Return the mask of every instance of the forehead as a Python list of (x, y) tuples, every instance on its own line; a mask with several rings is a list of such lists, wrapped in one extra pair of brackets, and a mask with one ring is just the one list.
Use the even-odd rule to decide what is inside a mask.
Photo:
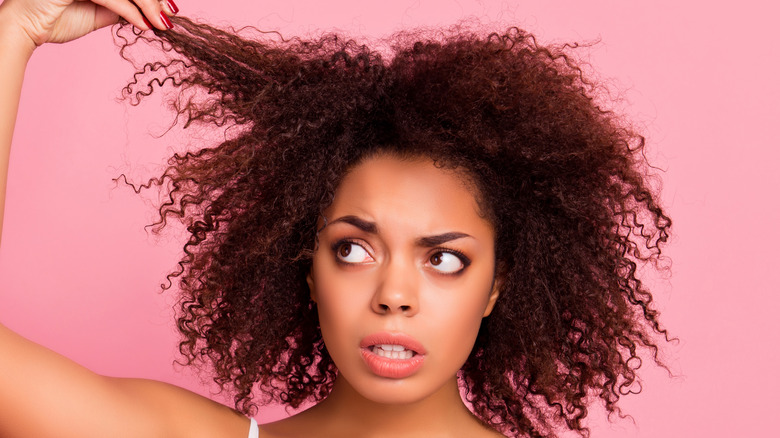
[(367, 158), (346, 174), (336, 191), (333, 203), (325, 212), (328, 219), (332, 220), (344, 215), (356, 215), (375, 222), (380, 226), (407, 226), (412, 225), (422, 233), (479, 228), (492, 234), (492, 225), (479, 214), (479, 206), (476, 199), (473, 186), (463, 171), (437, 167), (431, 159), (423, 157), (401, 158), (387, 154)]

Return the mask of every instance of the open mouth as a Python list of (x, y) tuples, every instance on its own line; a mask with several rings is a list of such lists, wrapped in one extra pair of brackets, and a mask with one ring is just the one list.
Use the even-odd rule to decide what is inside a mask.
[(410, 359), (417, 354), (414, 350), (408, 349), (403, 346), (394, 344), (379, 344), (377, 345), (373, 345), (368, 348), (371, 352), (381, 357), (389, 359), (403, 360)]
[(385, 378), (400, 379), (412, 376), (422, 368), (427, 352), (423, 345), (413, 337), (403, 333), (379, 332), (364, 337), (360, 343), (361, 355), (367, 366), (375, 375)]

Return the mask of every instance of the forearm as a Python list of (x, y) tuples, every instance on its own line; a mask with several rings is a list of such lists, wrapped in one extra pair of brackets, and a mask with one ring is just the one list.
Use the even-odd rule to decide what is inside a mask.
[(2, 3), (0, 7), (0, 67), (0, 120), (0, 243), (2, 238), (3, 217), (10, 150), (13, 133), (19, 103), (25, 68), (36, 46), (11, 21), (12, 19), (7, 12), (7, 3)]

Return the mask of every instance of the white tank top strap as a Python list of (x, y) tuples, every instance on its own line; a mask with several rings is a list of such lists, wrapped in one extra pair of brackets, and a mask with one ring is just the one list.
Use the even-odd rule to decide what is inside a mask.
[(251, 417), (250, 422), (250, 426), (248, 438), (259, 438), (259, 428), (257, 423), (255, 419)]

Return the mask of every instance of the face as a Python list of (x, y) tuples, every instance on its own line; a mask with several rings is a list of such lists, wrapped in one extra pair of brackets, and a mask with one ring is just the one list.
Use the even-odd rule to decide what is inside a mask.
[(332, 205), (326, 210), (308, 281), (312, 298), (317, 304), (323, 339), (339, 371), (339, 376), (364, 397), (380, 403), (410, 403), (424, 399), (452, 384), (458, 371), (470, 354), (483, 317), (490, 313), (498, 295), (494, 282), (494, 234), (492, 225), (478, 213), (478, 205), (464, 178), (457, 171), (438, 169), (429, 159), (401, 160), (388, 154), (367, 159), (347, 174), (337, 190)]

